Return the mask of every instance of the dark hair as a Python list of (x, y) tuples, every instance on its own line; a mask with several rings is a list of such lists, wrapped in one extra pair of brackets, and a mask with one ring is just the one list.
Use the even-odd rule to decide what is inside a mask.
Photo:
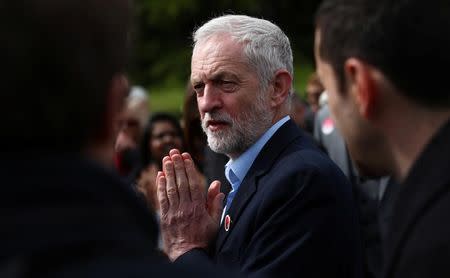
[[(3, 70), (0, 76), (0, 87), (1, 119), (8, 119), (3, 122), (1, 138), (10, 142), (22, 142), (25, 147), (37, 149), (42, 148), (67, 151), (81, 150), (94, 136), (101, 136), (107, 94), (113, 75), (124, 72), (128, 58), (129, 40), (130, 0), (92, 0), (88, 1), (70, 0), (12, 0), (0, 2), (0, 36), (2, 40), (0, 47), (0, 59)], [(30, 118), (36, 124), (30, 125)]]
[(147, 124), (145, 128), (141, 144), (141, 151), (142, 167), (147, 167), (150, 163), (155, 162), (159, 165), (161, 164), (161, 161), (154, 161), (150, 150), (147, 143), (151, 140), (152, 136), (153, 129), (156, 123), (161, 122), (170, 122), (184, 143), (183, 136), (183, 132), (180, 124), (177, 118), (171, 114), (164, 112), (158, 112), (151, 115)]
[(326, 0), (321, 5), (316, 16), (316, 28), (321, 32), (321, 42), (319, 52), (321, 58), (330, 63), (337, 76), (340, 90), (346, 87), (343, 64), (349, 57), (356, 57), (379, 69), (404, 95), (418, 103), (431, 107), (450, 107), (450, 96), (442, 82), (448, 78), (448, 71), (436, 69), (440, 63), (445, 66), (450, 64), (450, 3), (446, 0), (431, 0), (426, 2), (414, 0)]

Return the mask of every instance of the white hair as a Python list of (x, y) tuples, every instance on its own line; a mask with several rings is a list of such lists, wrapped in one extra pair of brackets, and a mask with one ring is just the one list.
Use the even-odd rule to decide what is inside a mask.
[(126, 99), (126, 109), (133, 115), (138, 119), (140, 127), (144, 128), (148, 121), (149, 115), (150, 114), (149, 109), (149, 99), (147, 91), (143, 87), (139, 86), (134, 86), (130, 88), (130, 92)]
[(143, 87), (139, 86), (132, 86), (130, 90), (130, 92), (127, 98), (127, 101), (131, 107), (141, 102), (148, 102), (148, 95), (146, 91)]
[[(213, 19), (209, 21), (195, 31), (193, 35), (194, 47), (198, 42), (206, 40), (218, 34), (229, 34), (236, 42), (244, 44), (243, 53), (247, 57), (249, 64), (257, 71), (261, 84), (263, 92), (273, 80), (274, 73), (280, 69), (286, 69), (293, 77), (293, 57), (289, 39), (279, 27), (267, 20), (241, 15), (224, 15)], [(292, 91), (292, 83), (291, 85), (290, 94)]]
[(328, 103), (328, 95), (327, 91), (323, 91), (320, 96), (319, 99), (319, 107), (322, 107), (327, 105)]

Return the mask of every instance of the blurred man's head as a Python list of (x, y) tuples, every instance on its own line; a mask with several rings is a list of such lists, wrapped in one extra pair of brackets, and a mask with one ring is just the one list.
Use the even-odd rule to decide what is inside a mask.
[(398, 132), (411, 132), (407, 130), (402, 131), (403, 126), (395, 126), (397, 118), (415, 116), (414, 114), (406, 115), (412, 111), (446, 110), (450, 107), (450, 95), (442, 89), (442, 81), (446, 79), (447, 72), (435, 70), (436, 63), (446, 64), (450, 63), (450, 41), (445, 39), (450, 35), (450, 17), (441, 11), (448, 11), (448, 1), (434, 0), (425, 4), (417, 0), (400, 0), (396, 1), (382, 0), (325, 0), (319, 9), (316, 20), (316, 30), (315, 53), (319, 75), (328, 93), (330, 110), (336, 119), (339, 128), (346, 140), (352, 157), (364, 174), (386, 174), (394, 168), (391, 150), (392, 142), (387, 137), (398, 136)]
[(125, 70), (129, 45), (129, 28), (130, 16), (129, 1), (125, 0), (102, 1), (98, 0), (85, 1), (73, 0), (60, 1), (56, 0), (40, 0), (14, 1), (10, 0), (0, 3), (0, 36), (2, 40), (0, 47), (0, 58), (4, 70), (0, 78), (1, 102), (4, 106), (0, 110), (3, 119), (8, 119), (2, 127), (1, 139), (11, 143), (22, 143), (24, 150), (44, 150), (62, 152), (85, 150), (89, 145), (109, 142), (114, 134), (114, 118), (121, 107), (125, 92), (121, 76)]
[(313, 112), (318, 112), (316, 111), (320, 108), (319, 101), (320, 97), (324, 90), (324, 87), (317, 74), (313, 73), (314, 74), (311, 74), (308, 80), (306, 87), (306, 93), (308, 102)]
[(114, 144), (114, 164), (119, 173), (124, 176), (129, 176), (135, 174), (133, 173), (139, 166), (140, 161), (139, 152), (139, 147), (141, 143), (145, 127), (148, 121), (149, 115), (149, 101), (147, 93), (142, 87), (137, 86), (133, 86), (130, 91), (125, 101), (123, 109), (118, 118), (116, 134)]
[(115, 152), (122, 152), (128, 149), (135, 149), (139, 146), (145, 126), (146, 126), (149, 116), (149, 101), (148, 96), (145, 90), (138, 86), (133, 86), (130, 91), (129, 95), (126, 99), (124, 108), (118, 120), (118, 134), (115, 143)]
[(290, 116), (293, 121), (301, 128), (305, 128), (305, 119), (306, 113), (308, 108), (306, 103), (295, 93), (294, 92), (291, 96), (291, 111)]

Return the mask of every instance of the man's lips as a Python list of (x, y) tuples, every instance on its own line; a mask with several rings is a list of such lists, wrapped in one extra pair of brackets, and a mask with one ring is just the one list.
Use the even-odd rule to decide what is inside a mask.
[(229, 125), (229, 123), (225, 121), (212, 120), (208, 120), (210, 121), (207, 121), (207, 128), (212, 131), (216, 131), (223, 128), (228, 125)]

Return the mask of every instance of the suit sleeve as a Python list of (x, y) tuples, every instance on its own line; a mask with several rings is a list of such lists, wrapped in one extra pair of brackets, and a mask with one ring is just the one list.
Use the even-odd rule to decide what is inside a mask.
[(205, 250), (199, 249), (193, 249), (178, 257), (175, 261), (175, 263), (181, 265), (196, 265), (196, 264), (213, 265), (213, 263), (207, 254)]
[[(214, 277), (224, 277), (228, 278), (233, 277), (243, 277), (239, 271), (235, 269), (226, 268), (222, 266), (215, 264), (208, 255), (206, 251), (202, 249), (192, 249), (179, 257), (179, 258), (175, 260), (175, 264), (180, 267), (184, 267), (187, 269), (197, 269), (201, 268), (204, 272), (209, 274), (214, 273)], [(208, 277), (204, 276), (202, 277)], [(213, 276), (208, 276), (209, 277)]]

